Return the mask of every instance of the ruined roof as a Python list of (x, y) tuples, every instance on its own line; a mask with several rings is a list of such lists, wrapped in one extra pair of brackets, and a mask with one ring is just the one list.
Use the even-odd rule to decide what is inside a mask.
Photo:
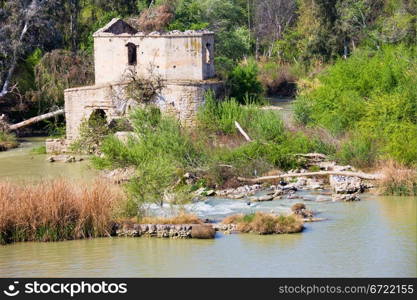
[(100, 29), (96, 31), (93, 35), (94, 37), (103, 36), (107, 37), (116, 35), (125, 36), (140, 36), (145, 37), (143, 36), (156, 37), (168, 37), (191, 36), (198, 36), (215, 34), (211, 31), (205, 30), (190, 30), (184, 31), (175, 30), (167, 32), (160, 32), (156, 31), (149, 33), (140, 32), (124, 21), (118, 18), (114, 18), (106, 25)]
[(94, 35), (97, 35), (101, 33), (109, 33), (118, 35), (124, 33), (132, 35), (137, 33), (138, 31), (134, 28), (121, 19), (117, 18), (113, 18), (109, 23), (94, 33)]

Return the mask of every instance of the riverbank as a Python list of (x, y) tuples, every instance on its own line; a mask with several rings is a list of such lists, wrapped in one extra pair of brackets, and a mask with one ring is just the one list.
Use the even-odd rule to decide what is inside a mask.
[[(364, 193), (360, 202), (332, 202), (330, 197), (302, 191), (301, 195), (306, 198), (305, 203), (321, 217), (328, 221), (307, 224), (302, 234), (267, 235), (247, 234), (223, 234), (220, 230), (214, 239), (129, 238), (117, 237), (89, 239), (48, 243), (31, 242), (10, 244), (0, 247), (0, 273), (5, 277), (185, 277), (369, 277), (417, 277), (416, 227), (416, 199), (409, 197), (384, 197)], [(256, 211), (284, 211), (298, 200), (292, 199), (257, 203), (252, 206), (247, 206), (244, 200), (210, 198), (203, 202), (189, 204), (186, 208), (202, 217), (213, 219), (221, 219), (230, 214), (249, 213)], [(170, 211), (170, 207), (163, 207), (163, 211)]]

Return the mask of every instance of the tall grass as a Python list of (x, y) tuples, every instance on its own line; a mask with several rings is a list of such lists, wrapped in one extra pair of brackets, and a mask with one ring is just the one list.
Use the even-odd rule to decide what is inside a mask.
[(18, 143), (15, 136), (12, 134), (7, 133), (0, 130), (0, 151), (4, 151), (9, 149), (14, 148), (18, 146)]
[(379, 185), (380, 192), (385, 195), (412, 196), (417, 196), (417, 169), (411, 169), (404, 166), (392, 160), (380, 163), (380, 168), (383, 175), (383, 178), (380, 180)]
[(121, 196), (118, 192), (110, 188), (106, 183), (97, 181), (91, 186), (77, 184), (62, 180), (46, 181), (36, 184), (27, 184), (23, 185), (7, 182), (0, 182), (0, 243), (4, 243), (24, 241), (55, 241), (103, 236), (111, 234), (111, 223), (113, 211)]

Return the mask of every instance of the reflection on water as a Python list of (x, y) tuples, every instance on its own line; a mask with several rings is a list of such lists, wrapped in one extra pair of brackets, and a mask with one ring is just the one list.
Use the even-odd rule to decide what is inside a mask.
[[(18, 243), (0, 247), (0, 276), (27, 277), (34, 276), (51, 277), (246, 277), (417, 277), (416, 222), (417, 199), (412, 197), (380, 197), (372, 195), (363, 195), (363, 201), (350, 203), (336, 203), (329, 201), (331, 197), (311, 192), (302, 192), (305, 203), (326, 221), (306, 224), (306, 230), (301, 234), (261, 236), (250, 234), (217, 235), (215, 240), (180, 240), (149, 238), (108, 238), (50, 243)], [(93, 178), (94, 173), (85, 162), (71, 164), (46, 162), (46, 156), (30, 155), (30, 148), (43, 142), (38, 139), (31, 139), (20, 148), (0, 154), (0, 177), (15, 180), (62, 176), (82, 179)], [(203, 217), (218, 219), (230, 214), (263, 211), (286, 212), (291, 205), (299, 200), (281, 200), (259, 203), (248, 206), (244, 200), (211, 199), (205, 202), (189, 205), (185, 208)]]

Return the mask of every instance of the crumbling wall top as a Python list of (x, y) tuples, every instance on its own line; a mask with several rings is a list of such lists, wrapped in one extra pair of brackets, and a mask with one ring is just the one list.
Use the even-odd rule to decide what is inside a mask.
[(172, 38), (179, 37), (192, 37), (208, 35), (214, 35), (214, 32), (207, 30), (190, 30), (182, 31), (176, 30), (165, 32), (160, 32), (156, 31), (148, 33), (138, 31), (130, 25), (121, 19), (117, 18), (113, 18), (108, 24), (96, 31), (93, 35), (95, 37), (134, 37), (163, 37), (167, 38), (172, 37)]

